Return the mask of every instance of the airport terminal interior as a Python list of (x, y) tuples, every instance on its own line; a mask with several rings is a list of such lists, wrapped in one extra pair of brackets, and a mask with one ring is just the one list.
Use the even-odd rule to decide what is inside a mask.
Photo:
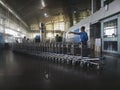
[(0, 0), (0, 90), (120, 90), (120, 36), (120, 0)]

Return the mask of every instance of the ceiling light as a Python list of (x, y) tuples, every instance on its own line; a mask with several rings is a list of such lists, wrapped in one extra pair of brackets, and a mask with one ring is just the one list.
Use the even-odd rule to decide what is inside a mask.
[(76, 11), (73, 12), (76, 13)]
[(46, 7), (45, 2), (44, 0), (41, 0), (41, 9), (45, 8)]
[(48, 14), (46, 13), (43, 14), (45, 15), (43, 16), (48, 17)]

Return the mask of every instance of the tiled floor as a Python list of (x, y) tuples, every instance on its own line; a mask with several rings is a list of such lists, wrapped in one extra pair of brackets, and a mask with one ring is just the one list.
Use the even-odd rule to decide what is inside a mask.
[(27, 55), (20, 54), (18, 53), (14, 53), (9, 50), (0, 50), (0, 90), (120, 90), (120, 62), (119, 58), (116, 58), (112, 56), (107, 56), (107, 58), (105, 60), (105, 64), (104, 69), (100, 71), (94, 70), (89, 70), (83, 69), (78, 66), (74, 66), (63, 64), (59, 64), (53, 63), (40, 59), (40, 58)]

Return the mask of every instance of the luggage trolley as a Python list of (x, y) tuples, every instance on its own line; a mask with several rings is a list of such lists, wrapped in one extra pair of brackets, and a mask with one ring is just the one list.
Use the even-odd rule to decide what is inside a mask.
[(81, 48), (81, 53), (80, 66), (82, 67), (86, 66), (87, 68), (94, 67), (97, 69), (99, 69), (103, 66), (103, 62), (101, 58), (93, 58), (87, 57), (83, 57), (83, 46), (82, 41), (80, 46)]
[(60, 43), (59, 47), (60, 45), (60, 63), (65, 63), (65, 57), (66, 53), (65, 55), (66, 51), (67, 53), (66, 49), (67, 51), (65, 43), (61, 42), (63, 43)]
[(66, 60), (67, 64), (72, 64), (72, 61), (74, 57), (74, 53), (72, 52), (71, 51), (72, 46), (73, 48), (73, 44), (72, 43), (68, 43), (66, 45), (67, 49), (67, 53), (66, 57), (67, 55)]
[[(77, 56), (78, 54), (77, 54), (77, 49), (79, 49), (79, 44), (77, 43), (73, 43), (71, 47), (71, 52), (72, 52), (72, 55), (73, 57), (72, 57), (72, 65), (76, 65), (78, 61), (79, 62), (79, 59), (81, 59), (81, 57), (80, 56)], [(78, 47), (78, 48), (77, 48)]]

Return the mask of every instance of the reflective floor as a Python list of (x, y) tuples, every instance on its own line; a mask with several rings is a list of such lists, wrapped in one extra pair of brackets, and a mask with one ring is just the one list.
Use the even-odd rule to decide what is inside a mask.
[(104, 69), (100, 71), (94, 70), (89, 70), (83, 69), (78, 66), (74, 66), (63, 64), (50, 63), (50, 62), (43, 60), (38, 57), (28, 56), (30, 55), (25, 55), (17, 53), (14, 53), (9, 50), (0, 50), (0, 90), (120, 90), (120, 61), (119, 59), (112, 56), (107, 56), (105, 61), (105, 65)]

